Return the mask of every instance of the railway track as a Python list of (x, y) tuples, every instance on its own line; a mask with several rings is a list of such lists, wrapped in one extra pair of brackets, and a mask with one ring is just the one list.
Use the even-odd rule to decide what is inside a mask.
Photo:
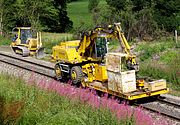
[(168, 117), (179, 122), (180, 122), (180, 102), (179, 102), (176, 100), (174, 100), (167, 98), (160, 96), (160, 98), (156, 98), (158, 99), (151, 102), (139, 103), (135, 103), (136, 106), (140, 106), (147, 110), (163, 115)]
[[(26, 70), (37, 73), (38, 74), (46, 76), (54, 79), (55, 77), (54, 68), (54, 64), (52, 63), (40, 60), (37, 60), (31, 57), (23, 57), (23, 58), (19, 55), (13, 54), (8, 52), (4, 52), (0, 51), (0, 62), (3, 62)], [(164, 115), (172, 119), (174, 119), (178, 121), (180, 121), (180, 102), (178, 102), (174, 100), (166, 98), (159, 98), (155, 101), (146, 103), (136, 104), (134, 105), (143, 107), (143, 108), (154, 112), (159, 113), (162, 115)]]
[(17, 67), (22, 68), (26, 70), (34, 72), (38, 74), (46, 76), (51, 78), (55, 78), (54, 68), (54, 64), (52, 63), (40, 60), (37, 60), (31, 57), (23, 57), (23, 58), (19, 55), (13, 54), (8, 52), (4, 52), (0, 51), (0, 62), (4, 62), (4, 63), (12, 65)]

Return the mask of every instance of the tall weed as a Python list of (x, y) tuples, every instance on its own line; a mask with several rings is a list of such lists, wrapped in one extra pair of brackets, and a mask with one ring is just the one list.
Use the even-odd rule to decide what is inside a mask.
[(140, 69), (139, 74), (143, 76), (147, 76), (158, 79), (165, 79), (172, 84), (173, 88), (173, 89), (180, 90), (180, 71), (179, 73), (180, 65), (180, 55), (177, 55), (176, 58), (175, 58), (169, 62), (169, 64), (167, 65), (160, 63), (157, 61), (148, 61), (150, 62), (146, 61), (144, 62), (140, 65)]

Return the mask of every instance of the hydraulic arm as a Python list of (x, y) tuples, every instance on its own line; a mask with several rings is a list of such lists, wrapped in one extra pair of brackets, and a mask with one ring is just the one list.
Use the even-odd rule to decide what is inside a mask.
[[(104, 38), (104, 45), (106, 45), (107, 39), (118, 39), (123, 50), (128, 56), (127, 58), (126, 56), (127, 64), (128, 69), (136, 69), (134, 70), (138, 71), (138, 64), (136, 62), (136, 56), (131, 54), (130, 50), (130, 46), (127, 41), (121, 28), (120, 23), (114, 23), (114, 26), (109, 29), (107, 29), (100, 27), (96, 28), (92, 31), (84, 33), (83, 32), (82, 38), (78, 47), (77, 46), (77, 51), (79, 52), (81, 56), (84, 56), (85, 53), (90, 52), (92, 51), (95, 43), (98, 37), (99, 38)], [(103, 57), (105, 55), (104, 53)], [(87, 49), (90, 48), (92, 49)]]

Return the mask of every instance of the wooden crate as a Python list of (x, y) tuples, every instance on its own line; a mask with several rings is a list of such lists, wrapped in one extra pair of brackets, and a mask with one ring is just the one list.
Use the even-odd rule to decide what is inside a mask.
[(108, 77), (108, 89), (116, 92), (121, 92), (120, 83), (121, 85), (121, 78), (119, 73), (116, 73), (111, 71), (107, 71)]
[(125, 66), (125, 62), (127, 55), (128, 54), (120, 53), (107, 53), (106, 56), (106, 66), (107, 70), (115, 72), (121, 72), (122, 70), (122, 68), (123, 70)]
[(153, 82), (148, 82), (148, 90), (153, 91), (155, 91), (163, 89), (167, 88), (166, 87), (166, 80), (162, 79), (161, 80), (151, 81)]
[(108, 76), (108, 89), (113, 91), (123, 93), (127, 93), (131, 92), (136, 91), (136, 83), (135, 70), (133, 70), (117, 73), (118, 72), (114, 72), (107, 70)]

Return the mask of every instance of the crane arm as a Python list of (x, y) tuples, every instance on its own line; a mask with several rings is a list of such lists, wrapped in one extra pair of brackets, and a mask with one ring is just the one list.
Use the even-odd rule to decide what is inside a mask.
[(131, 54), (130, 49), (130, 44), (129, 46), (128, 42), (125, 37), (123, 32), (122, 31), (122, 27), (121, 29), (120, 23), (114, 23), (114, 27), (112, 33), (110, 35), (117, 38), (119, 41), (125, 53), (128, 55), (127, 60), (129, 64), (129, 67), (133, 69), (136, 69), (138, 71), (139, 69), (138, 64), (136, 62), (136, 56)]

